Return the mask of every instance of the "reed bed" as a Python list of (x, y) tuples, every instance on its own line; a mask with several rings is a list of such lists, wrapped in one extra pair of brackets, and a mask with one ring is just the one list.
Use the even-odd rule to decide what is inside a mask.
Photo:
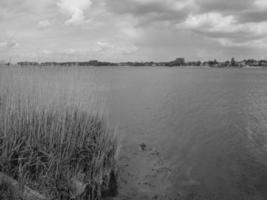
[[(117, 141), (113, 129), (109, 128), (104, 119), (103, 115), (83, 108), (79, 102), (73, 102), (68, 104), (66, 101), (60, 102), (55, 93), (53, 103), (45, 104), (43, 100), (44, 93), (42, 97), (35, 95), (33, 91), (45, 90), (38, 81), (38, 87), (31, 84), (31, 93), (24, 90), (29, 79), (33, 80), (33, 76), (37, 74), (42, 78), (50, 69), (42, 70), (38, 73), (38, 69), (31, 70), (27, 69), (27, 73), (33, 74), (24, 74), (23, 69), (9, 69), (5, 68), (0, 70), (0, 110), (0, 171), (17, 180), (21, 185), (25, 185), (50, 199), (102, 199), (106, 197), (116, 195), (117, 187), (117, 170), (116, 166), (117, 146)], [(11, 197), (8, 193), (8, 187), (2, 186), (0, 190), (0, 199), (8, 198), (16, 198), (15, 196)], [(22, 74), (18, 83), (15, 77)], [(50, 80), (50, 85), (54, 82)], [(60, 94), (64, 99), (64, 94)], [(60, 69), (57, 74), (62, 72)], [(59, 81), (56, 77), (54, 80)]]

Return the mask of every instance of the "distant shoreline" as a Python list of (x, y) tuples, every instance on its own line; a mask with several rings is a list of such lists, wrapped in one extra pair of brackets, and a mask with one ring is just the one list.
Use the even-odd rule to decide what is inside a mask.
[[(100, 66), (98, 67), (107, 66), (123, 66), (144, 67), (201, 67), (224, 68), (246, 68), (267, 67), (267, 60), (263, 60), (247, 59), (241, 61), (237, 61), (233, 58), (229, 61), (224, 61), (220, 62), (215, 59), (216, 60), (210, 61), (187, 61), (186, 62), (184, 58), (176, 58), (175, 60), (167, 62), (156, 62), (152, 61), (148, 62), (107, 62), (95, 60), (86, 61), (68, 62), (37, 62), (29, 61), (17, 62), (15, 65), (24, 66), (65, 66)], [(9, 65), (13, 65), (15, 64), (9, 63), (2, 63), (9, 66)]]
[(205, 69), (267, 69), (267, 66), (202, 66), (187, 65), (179, 66), (168, 66), (160, 65), (154, 66), (144, 65), (140, 66), (128, 65), (85, 65), (63, 65), (59, 64), (55, 65), (28, 65), (10, 64), (2, 64), (2, 66), (8, 66), (31, 67), (107, 67), (105, 68), (112, 67), (119, 67), (123, 68), (123, 67), (142, 68), (146, 67), (153, 68), (182, 68)]

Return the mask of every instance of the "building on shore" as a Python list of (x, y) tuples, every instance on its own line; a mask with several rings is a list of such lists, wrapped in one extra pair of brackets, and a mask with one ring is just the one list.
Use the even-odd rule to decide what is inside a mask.
[(176, 58), (175, 60), (168, 63), (167, 62), (167, 66), (184, 66), (185, 64), (185, 59), (183, 58)]

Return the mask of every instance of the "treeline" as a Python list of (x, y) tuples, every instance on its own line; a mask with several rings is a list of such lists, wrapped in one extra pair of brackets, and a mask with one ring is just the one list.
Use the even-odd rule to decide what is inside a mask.
[(267, 60), (262, 60), (248, 59), (240, 61), (236, 61), (233, 57), (232, 59), (228, 61), (224, 61), (220, 62), (215, 59), (216, 60), (206, 61), (187, 61), (186, 62), (184, 58), (178, 58), (174, 60), (169, 62), (152, 62), (154, 61), (146, 62), (121, 62), (117, 63), (109, 62), (104, 62), (96, 60), (94, 60), (83, 62), (40, 62), (42, 63), (36, 62), (18, 62), (17, 65), (22, 66), (133, 66), (137, 67), (148, 66), (164, 66), (168, 67), (185, 66), (197, 66), (202, 67), (200, 66), (213, 67), (267, 67)]

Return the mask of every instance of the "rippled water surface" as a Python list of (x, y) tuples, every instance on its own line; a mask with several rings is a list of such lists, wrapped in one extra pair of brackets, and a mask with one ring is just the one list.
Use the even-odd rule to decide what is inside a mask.
[[(118, 130), (122, 143), (120, 158), (121, 171), (120, 192), (120, 197), (127, 199), (168, 199), (235, 200), (267, 199), (267, 70), (261, 69), (210, 69), (166, 68), (103, 68), (94, 70), (95, 81), (106, 88), (106, 105), (112, 124), (118, 124)], [(140, 144), (145, 144), (145, 149), (140, 148)]]

